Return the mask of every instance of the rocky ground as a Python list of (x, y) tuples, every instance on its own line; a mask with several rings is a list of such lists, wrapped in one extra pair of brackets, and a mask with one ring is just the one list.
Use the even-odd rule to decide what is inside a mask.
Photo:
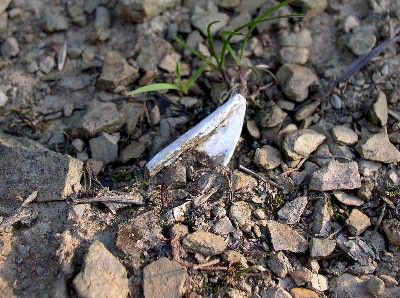
[(331, 91), (328, 84), (341, 76), (352, 62), (395, 34), (395, 28), (400, 25), (400, 2), (385, 0), (296, 0), (293, 6), (282, 9), (279, 14), (305, 13), (305, 18), (282, 19), (258, 25), (242, 63), (253, 66), (268, 66), (268, 72), (248, 82), (248, 105), (241, 141), (228, 168), (219, 166), (202, 154), (190, 152), (149, 180), (145, 173), (145, 163), (157, 152), (221, 104), (221, 94), (229, 88), (212, 73), (205, 73), (188, 95), (161, 93), (129, 98), (128, 91), (151, 82), (174, 81), (176, 61), (180, 61), (184, 73), (188, 74), (199, 65), (199, 61), (177, 45), (173, 37), (177, 35), (207, 56), (206, 27), (211, 21), (218, 20), (215, 31), (233, 28), (252, 19), (277, 2), (259, 0), (165, 1), (135, 0), (0, 0), (0, 217), (0, 297), (400, 297), (400, 170), (397, 164), (400, 160), (400, 58), (397, 45), (390, 47)]

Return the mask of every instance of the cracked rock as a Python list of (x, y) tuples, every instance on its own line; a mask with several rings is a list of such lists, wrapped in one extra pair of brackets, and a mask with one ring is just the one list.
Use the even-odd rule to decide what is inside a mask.
[(316, 172), (312, 175), (309, 187), (310, 190), (325, 191), (343, 189), (353, 189), (361, 187), (361, 179), (358, 170), (358, 164), (355, 162), (345, 162), (343, 163), (333, 160), (329, 162), (329, 164)]
[(362, 157), (368, 160), (376, 161), (386, 163), (394, 163), (400, 161), (400, 153), (398, 149), (394, 145), (390, 143), (387, 133), (384, 131), (370, 136), (358, 142), (357, 149)]
[(79, 296), (91, 298), (104, 297), (127, 297), (129, 293), (128, 281), (126, 269), (124, 267), (115, 256), (114, 256), (106, 249), (102, 243), (96, 240), (89, 248), (88, 254), (85, 258), (84, 269), (73, 279), (73, 284)]
[(223, 237), (204, 231), (200, 230), (186, 236), (183, 240), (183, 244), (184, 248), (194, 253), (199, 253), (205, 256), (211, 256), (215, 255), (220, 254), (225, 250), (227, 245)]
[(297, 253), (298, 252), (305, 252), (308, 245), (306, 239), (305, 239), (288, 225), (279, 223), (271, 220), (267, 222), (267, 226), (271, 239), (272, 244), (275, 251), (289, 251)]

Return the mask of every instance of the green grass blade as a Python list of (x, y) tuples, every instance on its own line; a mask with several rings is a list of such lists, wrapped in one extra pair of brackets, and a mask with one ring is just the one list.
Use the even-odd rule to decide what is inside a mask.
[(208, 57), (207, 57), (200, 52), (196, 50), (195, 50), (190, 47), (181, 39), (177, 37), (175, 37), (175, 39), (179, 46), (181, 46), (183, 48), (188, 50), (194, 55), (200, 59), (204, 61), (207, 61), (208, 59)]
[(191, 76), (187, 82), (186, 87), (186, 92), (194, 85), (197, 80), (202, 74), (205, 70), (207, 66), (205, 65), (207, 64), (204, 64), (196, 70)]
[(211, 31), (211, 27), (215, 24), (219, 22), (220, 21), (215, 21), (208, 24), (207, 29), (207, 37), (210, 53), (216, 60), (218, 65), (220, 65), (220, 60), (217, 54), (216, 49), (214, 38), (212, 35)]
[(145, 85), (147, 86), (140, 87), (128, 93), (129, 96), (134, 96), (138, 94), (149, 92), (165, 90), (179, 90), (178, 86), (176, 84), (164, 83), (154, 83), (156, 84)]

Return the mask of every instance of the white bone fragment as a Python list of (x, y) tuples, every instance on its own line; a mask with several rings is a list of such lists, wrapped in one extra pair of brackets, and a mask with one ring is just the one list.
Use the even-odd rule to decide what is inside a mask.
[(219, 163), (226, 166), (229, 162), (233, 154), (240, 137), (243, 125), (246, 107), (246, 100), (241, 94), (235, 94), (225, 103), (219, 107), (212, 113), (169, 145), (154, 156), (146, 165), (150, 176), (154, 176), (164, 167), (168, 166), (173, 162), (184, 152), (191, 150), (201, 151), (205, 153)]

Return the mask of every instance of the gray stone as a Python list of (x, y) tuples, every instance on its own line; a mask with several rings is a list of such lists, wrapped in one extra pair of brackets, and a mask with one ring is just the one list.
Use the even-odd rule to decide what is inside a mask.
[(0, 2), (0, 14), (2, 14), (7, 8), (11, 2), (13, 0), (3, 0), (1, 1)]
[(336, 246), (336, 241), (337, 240), (325, 238), (327, 239), (312, 238), (310, 242), (310, 256), (314, 258), (325, 257), (329, 256), (334, 250)]
[(390, 288), (393, 287), (398, 286), (398, 284), (397, 280), (393, 277), (389, 275), (384, 274), (380, 274), (382, 275), (379, 275), (379, 278), (384, 281), (386, 287)]
[(278, 106), (284, 110), (290, 111), (294, 111), (296, 106), (296, 104), (294, 102), (282, 99), (280, 99), (276, 102)]
[(323, 143), (326, 138), (325, 136), (313, 130), (309, 129), (300, 129), (302, 130), (297, 130), (287, 134), (284, 138), (282, 144), (282, 148), (286, 155), (290, 158), (294, 160), (298, 160), (307, 157), (313, 152)]
[(0, 197), (9, 200), (15, 200), (15, 194), (25, 197), (37, 190), (38, 194), (37, 200), (41, 201), (58, 200), (63, 200), (75, 191), (79, 191), (81, 187), (80, 182), (83, 166), (82, 162), (72, 157), (51, 151), (36, 142), (26, 138), (17, 138), (0, 132), (0, 172)]
[(316, 82), (318, 78), (313, 71), (308, 68), (301, 66), (293, 64), (284, 64), (278, 71), (276, 75), (281, 86), (283, 91), (288, 98), (296, 102), (301, 102), (305, 100), (308, 96), (308, 90), (309, 86)]
[(179, 297), (183, 296), (185, 289), (185, 282), (188, 277), (188, 275), (185, 268), (177, 262), (169, 260), (170, 259), (164, 257), (146, 266), (143, 270), (143, 291), (144, 297), (148, 298), (169, 297)]
[(332, 128), (332, 135), (335, 141), (340, 144), (349, 145), (354, 145), (358, 140), (358, 135), (351, 129), (347, 127), (342, 125), (339, 125)]
[(297, 121), (301, 121), (306, 119), (310, 117), (315, 111), (320, 104), (320, 101), (314, 101), (305, 105), (304, 105), (296, 111), (295, 118)]
[(278, 105), (273, 105), (272, 107), (266, 110), (263, 110), (259, 112), (258, 117), (258, 122), (260, 126), (266, 128), (270, 128), (275, 127), (279, 125), (283, 122), (287, 115), (287, 113), (282, 110)]
[(283, 250), (284, 251), (289, 251), (297, 253), (300, 252), (305, 252), (307, 249), (307, 241), (299, 234), (288, 225), (279, 223), (271, 220), (267, 222), (267, 227), (270, 235), (274, 250), (277, 251)]
[(227, 246), (227, 244), (223, 237), (204, 231), (200, 230), (186, 236), (183, 240), (183, 244), (184, 248), (190, 251), (195, 253), (199, 253), (205, 256), (212, 256), (223, 253)]
[(271, 170), (277, 168), (282, 162), (280, 151), (271, 146), (267, 145), (266, 145), (261, 148), (256, 149), (256, 151), (254, 157), (254, 162), (260, 167), (266, 170)]
[(0, 107), (1, 107), (5, 106), (8, 100), (8, 98), (6, 94), (2, 91), (0, 89)]
[(301, 267), (295, 270), (290, 272), (290, 275), (294, 281), (297, 286), (302, 286), (310, 282), (313, 275), (313, 272), (308, 269), (308, 268), (301, 266)]
[(400, 246), (400, 221), (396, 219), (392, 218), (394, 219), (385, 220), (383, 223), (383, 232), (384, 230), (386, 236), (389, 241), (389, 243), (396, 246)]
[(331, 202), (328, 198), (325, 197), (321, 198), (315, 203), (314, 207), (313, 216), (314, 220), (313, 221), (313, 233), (324, 237), (329, 235), (328, 234), (330, 233), (332, 222), (333, 211)]
[(265, 298), (292, 298), (292, 296), (287, 291), (282, 288), (278, 286), (279, 287), (271, 287), (266, 290), (262, 297)]
[[(261, 33), (273, 30), (285, 29), (289, 27), (288, 23), (288, 18), (284, 17), (285, 15), (289, 15), (293, 13), (289, 6), (285, 6), (280, 9), (276, 11), (271, 15), (271, 19), (265, 22), (261, 22), (261, 23), (257, 25), (257, 30)], [(259, 11), (258, 16), (259, 17), (266, 13), (273, 7), (279, 4), (279, 2), (274, 0), (267, 1), (261, 1), (262, 5), (263, 4)], [(252, 6), (254, 7), (258, 4), (259, 0), (253, 0), (251, 1), (243, 1), (241, 2), (249, 2), (248, 6)], [(255, 4), (249, 4), (253, 2)], [(251, 11), (248, 12), (251, 13)]]
[(192, 25), (197, 29), (202, 32), (204, 36), (207, 36), (207, 28), (209, 24), (215, 21), (219, 21), (211, 27), (210, 31), (212, 35), (215, 35), (219, 30), (223, 28), (228, 24), (229, 18), (228, 14), (218, 12), (218, 11), (207, 9), (209, 10), (205, 10), (198, 6), (196, 6), (192, 15), (191, 20)]
[(113, 136), (106, 133), (102, 133), (99, 137), (93, 138), (89, 141), (90, 148), (91, 152), (91, 155), (93, 159), (102, 161), (106, 164), (118, 160), (118, 140)]
[(230, 220), (227, 216), (225, 216), (223, 217), (217, 221), (213, 227), (213, 230), (216, 234), (221, 235), (226, 235), (234, 231), (235, 231), (235, 229)]
[(89, 158), (89, 156), (87, 152), (85, 151), (81, 152), (79, 152), (76, 154), (76, 158), (81, 161), (84, 162), (88, 160)]
[[(230, 20), (228, 25), (224, 28), (224, 31), (232, 31), (236, 29), (242, 25), (250, 22), (251, 20), (251, 15), (246, 11), (244, 11)], [(232, 37), (231, 41), (232, 43), (236, 43), (245, 39), (245, 34), (249, 33), (248, 32), (248, 28), (246, 27), (240, 31), (241, 35), (236, 35)]]
[(311, 289), (321, 292), (327, 291), (329, 287), (328, 284), (328, 279), (324, 276), (320, 274), (313, 274), (312, 279), (311, 277), (310, 285)]
[(234, 170), (233, 174), (232, 175), (232, 187), (233, 191), (242, 190), (250, 190), (257, 186), (257, 180), (254, 178), (238, 170)]
[(384, 131), (380, 132), (380, 133), (369, 136), (360, 140), (356, 148), (363, 158), (366, 159), (386, 163), (394, 163), (400, 161), (400, 152), (394, 145), (390, 143), (387, 133)]
[(349, 39), (346, 45), (355, 55), (359, 56), (364, 55), (370, 52), (375, 45), (376, 41), (376, 37), (371, 28), (367, 28), (361, 27), (361, 28), (350, 34)]
[(97, 7), (96, 9), (96, 13), (94, 25), (95, 31), (95, 38), (100, 41), (104, 41), (108, 39), (110, 35), (110, 31), (109, 27), (111, 26), (111, 17), (110, 13), (108, 9), (104, 7)]
[(97, 177), (103, 169), (104, 165), (104, 162), (93, 159), (89, 159), (86, 161), (86, 165), (89, 170), (90, 170), (94, 177)]
[(305, 14), (305, 18), (310, 18), (318, 16), (322, 14), (327, 7), (329, 1), (325, 0), (321, 0), (317, 1), (313, 0), (295, 0), (292, 4), (292, 5), (300, 7)]
[(276, 252), (272, 257), (267, 260), (267, 264), (268, 266), (274, 274), (281, 278), (284, 278), (292, 268), (289, 260), (285, 255), (283, 252)]
[(54, 68), (55, 66), (55, 61), (54, 57), (50, 56), (46, 56), (42, 58), (40, 62), (39, 67), (42, 72), (46, 74), (50, 73)]
[(104, 246), (102, 243), (96, 240), (90, 245), (88, 253), (85, 259), (83, 270), (74, 278), (73, 283), (75, 289), (80, 297), (100, 297), (111, 297), (115, 298), (120, 297), (127, 297), (129, 293), (128, 279), (126, 270), (116, 257), (111, 254)]
[(175, 52), (169, 52), (171, 53), (167, 53), (161, 60), (159, 64), (159, 67), (164, 70), (170, 73), (175, 73), (176, 71), (176, 66), (179, 61), (180, 61), (181, 57), (181, 55)]
[(283, 33), (279, 35), (280, 39), (280, 46), (283, 47), (292, 47), (303, 48), (307, 48), (311, 47), (312, 43), (312, 38), (311, 33), (308, 29), (304, 29), (298, 32), (291, 32), (283, 31)]
[(372, 276), (366, 283), (366, 287), (368, 292), (374, 297), (383, 297), (385, 293), (385, 285), (384, 281), (379, 278), (375, 276)]
[(82, 152), (84, 148), (85, 144), (81, 139), (74, 139), (71, 144), (72, 144), (72, 145), (77, 152)]
[(132, 67), (120, 53), (116, 51), (108, 51), (105, 56), (104, 65), (103, 64), (102, 72), (97, 82), (98, 87), (104, 90), (114, 91), (117, 87), (126, 86), (131, 83), (139, 77), (139, 69)]
[(173, 7), (179, 4), (180, 0), (126, 0), (120, 0), (116, 8), (117, 14), (121, 17), (135, 23), (144, 21), (152, 18), (160, 14), (165, 10)]
[(113, 133), (119, 130), (123, 125), (125, 121), (123, 114), (118, 111), (116, 105), (110, 102), (108, 103), (93, 103), (82, 119), (80, 125), (79, 125), (84, 134), (90, 136), (94, 136), (101, 132)]
[(354, 206), (358, 207), (363, 205), (365, 202), (356, 196), (348, 194), (344, 192), (340, 191), (334, 191), (333, 194), (338, 201), (345, 205), (350, 206)]
[(288, 202), (278, 211), (278, 215), (280, 220), (287, 224), (294, 224), (299, 222), (304, 211), (306, 207), (308, 201), (306, 196), (302, 196)]
[(45, 15), (45, 29), (49, 32), (63, 31), (68, 29), (69, 25), (68, 20), (63, 14), (64, 9), (62, 8), (64, 7), (55, 6), (49, 5), (51, 6), (46, 6)]
[(243, 230), (247, 232), (249, 232), (253, 224), (251, 220), (251, 215), (252, 211), (249, 204), (247, 202), (243, 201), (236, 201), (231, 205), (230, 210), (230, 218), (233, 222), (238, 224), (239, 227)]
[(119, 160), (124, 163), (125, 163), (132, 159), (136, 159), (142, 156), (146, 148), (145, 144), (141, 142), (132, 142), (132, 143), (125, 147), (120, 153)]
[(126, 130), (129, 135), (133, 135), (135, 133), (137, 124), (139, 120), (144, 114), (144, 108), (143, 104), (135, 103), (125, 103), (122, 109), (123, 114), (124, 113), (126, 124)]
[[(67, 3), (67, 10), (69, 15), (74, 23), (82, 27), (86, 25), (87, 23), (87, 19), (84, 10), (83, 1), (70, 1), (68, 2)], [(89, 2), (91, 1), (87, 1), (85, 2)]]
[(246, 120), (246, 126), (249, 133), (253, 138), (258, 139), (262, 136), (261, 135), (260, 131), (257, 126), (256, 121), (252, 120), (248, 120), (247, 122)]
[(86, 13), (91, 14), (94, 12), (97, 7), (103, 5), (101, 6), (105, 6), (108, 4), (109, 0), (88, 0), (84, 1), (84, 9)]
[(372, 121), (376, 124), (380, 126), (385, 126), (387, 122), (388, 118), (388, 106), (386, 96), (384, 92), (380, 90), (379, 90), (378, 94), (376, 97), (375, 101), (372, 106), (372, 108), (370, 111), (369, 115)]
[(319, 298), (320, 296), (315, 292), (309, 289), (303, 288), (293, 288), (290, 290), (290, 294), (291, 294), (293, 298)]
[(377, 173), (381, 167), (381, 164), (379, 163), (365, 160), (361, 160), (359, 163), (359, 166), (360, 174), (364, 176), (365, 177), (370, 177)]
[(280, 59), (281, 63), (284, 64), (288, 63), (289, 64), (298, 64), (302, 65), (306, 63), (308, 61), (310, 52), (309, 49), (305, 48), (289, 47), (284, 47), (279, 50)]
[(370, 297), (369, 293), (368, 293), (363, 280), (353, 275), (345, 273), (340, 276), (332, 280), (331, 290), (334, 297)]
[(330, 98), (330, 102), (332, 105), (336, 110), (340, 110), (343, 106), (343, 102), (341, 98), (341, 97), (337, 96), (339, 95), (333, 94)]
[(1, 48), (1, 53), (3, 57), (7, 59), (18, 56), (18, 55), (20, 51), (18, 41), (13, 37), (9, 37), (2, 43)]
[(309, 186), (309, 190), (326, 191), (330, 190), (349, 189), (361, 188), (361, 179), (358, 170), (358, 164), (355, 162), (345, 162), (343, 163), (333, 160), (329, 162), (329, 164), (313, 174)]
[(362, 234), (370, 225), (371, 227), (371, 222), (368, 216), (367, 216), (357, 209), (353, 209), (350, 214), (350, 215), (346, 221), (346, 223), (351, 234), (356, 236)]
[(240, 5), (241, 1), (242, 0), (219, 0), (215, 2), (217, 3), (217, 5), (221, 6), (221, 7), (229, 9), (230, 8), (234, 8)]
[(390, 0), (369, 0), (368, 3), (370, 7), (373, 11), (375, 13), (381, 14), (382, 13), (388, 12), (390, 8)]

